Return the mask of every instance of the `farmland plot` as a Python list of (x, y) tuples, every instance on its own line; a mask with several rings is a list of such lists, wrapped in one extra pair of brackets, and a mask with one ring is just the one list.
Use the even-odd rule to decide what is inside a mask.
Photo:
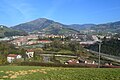
[(95, 68), (69, 68), (47, 67), (43, 67), (27, 66), (0, 66), (0, 80), (120, 80), (120, 70), (119, 68), (115, 69), (109, 68), (99, 68), (101, 69)]

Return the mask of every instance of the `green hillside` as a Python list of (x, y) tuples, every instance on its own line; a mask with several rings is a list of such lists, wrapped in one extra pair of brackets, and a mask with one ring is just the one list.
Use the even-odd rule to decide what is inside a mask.
[(107, 23), (103, 24), (99, 24), (93, 27), (91, 27), (91, 29), (96, 30), (98, 32), (109, 32), (120, 33), (120, 21), (115, 22)]
[(0, 37), (6, 37), (19, 35), (27, 35), (27, 33), (23, 31), (15, 30), (12, 29), (2, 25), (0, 25)]
[[(120, 40), (116, 39), (113, 39), (107, 40), (108, 39), (102, 41), (101, 52), (107, 54), (111, 55), (120, 56)], [(98, 44), (92, 44), (94, 45), (90, 45), (86, 48), (96, 51), (98, 51)]]

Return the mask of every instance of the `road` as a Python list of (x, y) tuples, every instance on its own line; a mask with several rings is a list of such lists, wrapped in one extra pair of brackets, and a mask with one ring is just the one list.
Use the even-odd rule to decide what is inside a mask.
[(53, 54), (38, 54), (41, 56), (50, 56), (63, 57), (67, 57), (76, 58), (77, 56), (65, 55)]
[[(106, 59), (111, 60), (116, 62), (120, 62), (120, 57), (115, 56), (102, 53), (100, 53), (101, 58), (102, 57)], [(76, 58), (78, 56), (66, 55), (54, 54), (38, 54), (41, 56), (50, 56), (48, 57), (53, 56), (66, 57)], [(96, 55), (98, 55), (99, 53), (95, 51), (89, 50), (87, 48), (87, 52), (88, 51), (95, 54)]]
[(77, 56), (65, 55), (53, 54), (37, 54), (43, 57), (43, 61), (45, 62), (49, 62), (51, 57), (55, 56), (56, 57), (67, 57), (72, 58), (76, 58)]

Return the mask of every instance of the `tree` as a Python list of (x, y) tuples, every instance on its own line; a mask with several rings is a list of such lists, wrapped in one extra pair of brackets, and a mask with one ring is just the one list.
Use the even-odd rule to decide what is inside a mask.
[[(120, 46), (120, 41), (116, 39), (112, 39), (108, 40), (104, 40), (102, 41), (101, 52), (107, 54), (111, 55), (120, 56), (120, 48), (119, 50)], [(98, 51), (98, 44), (93, 44), (95, 45), (91, 45), (86, 48), (91, 49), (95, 51)]]
[(6, 55), (0, 54), (0, 65), (5, 64), (7, 63), (7, 59)]
[(81, 48), (80, 44), (78, 42), (74, 41), (70, 42), (69, 46), (70, 46), (72, 51), (77, 52), (77, 50), (80, 50)]

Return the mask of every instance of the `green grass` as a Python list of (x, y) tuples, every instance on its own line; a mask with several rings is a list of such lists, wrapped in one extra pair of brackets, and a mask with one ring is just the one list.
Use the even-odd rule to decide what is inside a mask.
[(65, 50), (63, 49), (59, 51), (59, 53), (66, 54), (73, 54), (73, 52), (69, 50)]
[[(49, 67), (42, 67), (26, 66), (0, 66), (0, 80), (120, 80), (120, 69), (101, 68), (102, 69), (94, 68), (65, 68)], [(2, 78), (5, 77), (6, 77), (7, 75), (7, 78)], [(13, 78), (11, 77), (12, 75), (13, 77)], [(11, 78), (13, 79), (10, 79)]]

